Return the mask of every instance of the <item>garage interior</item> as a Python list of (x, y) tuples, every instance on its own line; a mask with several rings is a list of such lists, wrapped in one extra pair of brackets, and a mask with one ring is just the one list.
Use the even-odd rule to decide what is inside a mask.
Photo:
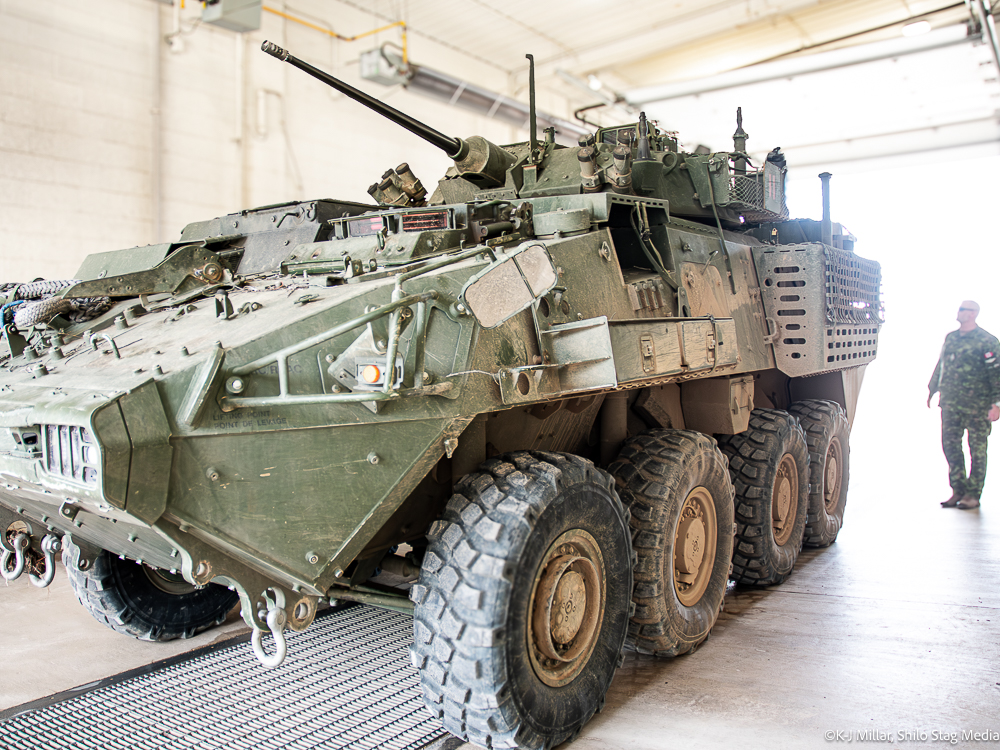
[[(997, 441), (980, 510), (940, 509), (949, 492), (936, 410), (925, 409), (926, 382), (961, 299), (979, 300), (983, 328), (998, 332), (995, 176), (1000, 168), (1000, 55), (991, 7), (985, 0), (739, 0), (608, 3), (348, 0), (172, 0), (0, 0), (0, 282), (71, 278), (88, 254), (173, 240), (188, 223), (283, 201), (326, 197), (369, 203), (368, 186), (401, 161), (429, 185), (450, 165), (446, 156), (343, 95), (258, 51), (265, 39), (451, 137), (478, 134), (500, 145), (528, 139), (528, 53), (534, 57), (539, 128), (552, 122), (559, 141), (575, 145), (579, 134), (647, 118), (678, 134), (684, 152), (729, 150), (740, 109), (750, 157), (760, 163), (778, 145), (788, 161), (787, 192), (791, 216), (820, 217), (820, 172), (832, 172), (833, 215), (859, 237), (858, 253), (881, 263), (886, 316), (877, 359), (867, 370), (851, 434), (850, 489), (844, 528), (832, 547), (802, 550), (792, 577), (778, 587), (730, 586), (711, 637), (691, 654), (667, 660), (630, 652), (614, 677), (605, 705), (567, 748), (821, 747), (865, 736), (901, 747), (999, 745), (1000, 719), (1000, 526)], [(385, 616), (379, 631), (396, 639), (376, 667), (359, 660), (342, 668), (345, 684), (358, 674), (400, 685), (382, 709), (315, 677), (294, 674), (264, 702), (254, 696), (293, 660), (271, 672), (257, 667), (238, 611), (221, 626), (187, 639), (155, 644), (132, 640), (101, 626), (78, 604), (61, 565), (51, 586), (39, 590), (23, 576), (0, 587), (0, 747), (470, 747), (450, 738), (426, 713), (405, 646), (406, 615), (359, 606), (333, 610), (298, 638), (311, 666), (335, 663), (351, 646), (350, 618)], [(231, 651), (241, 657), (228, 699), (182, 670)], [(118, 689), (123, 722), (98, 715), (89, 725), (73, 700), (101, 699)], [(129, 691), (176, 667), (178, 677), (160, 680), (144, 714), (128, 716)], [(204, 735), (182, 730), (196, 712), (204, 711)], [(368, 729), (369, 714), (381, 713), (389, 730)], [(186, 690), (206, 697), (178, 706)]]

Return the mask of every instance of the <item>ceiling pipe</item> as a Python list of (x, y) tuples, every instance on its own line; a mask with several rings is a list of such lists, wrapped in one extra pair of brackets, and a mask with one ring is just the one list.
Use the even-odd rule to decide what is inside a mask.
[(1000, 74), (1000, 45), (998, 45), (998, 39), (993, 17), (984, 0), (973, 0), (980, 22), (981, 29), (983, 34), (989, 43), (992, 51), (998, 74)]
[[(626, 94), (628, 103), (637, 107), (672, 99), (847, 67), (966, 43), (973, 38), (964, 24), (943, 28), (921, 36), (896, 39), (806, 56), (784, 59), (741, 68), (710, 77), (675, 83), (640, 88)], [(979, 4), (983, 0), (973, 0)]]
[(790, 145), (781, 149), (787, 154), (793, 169), (828, 167), (833, 164), (865, 162), (875, 159), (900, 157), (969, 147), (996, 146), (1000, 143), (1000, 121), (995, 114), (966, 120), (820, 142)]

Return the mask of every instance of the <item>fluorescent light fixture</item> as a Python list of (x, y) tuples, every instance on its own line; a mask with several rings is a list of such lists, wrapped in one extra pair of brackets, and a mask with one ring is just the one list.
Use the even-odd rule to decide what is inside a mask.
[(905, 25), (902, 29), (902, 35), (905, 37), (912, 37), (927, 33), (931, 31), (931, 24), (925, 20), (921, 20)]
[(758, 83), (848, 67), (885, 59), (968, 43), (978, 37), (970, 36), (964, 23), (937, 29), (917, 39), (894, 38), (878, 42), (800, 57), (780, 59), (733, 70), (710, 77), (639, 88), (626, 93), (626, 98), (631, 106), (640, 107), (652, 103)]

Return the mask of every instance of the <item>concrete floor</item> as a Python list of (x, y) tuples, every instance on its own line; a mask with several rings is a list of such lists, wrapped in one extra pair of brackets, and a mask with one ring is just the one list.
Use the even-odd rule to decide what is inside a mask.
[[(895, 747), (999, 747), (1000, 741), (963, 740), (962, 732), (1000, 732), (1000, 493), (986, 491), (980, 511), (941, 510), (937, 502), (948, 494), (935, 463), (931, 482), (919, 461), (887, 471), (856, 448), (846, 525), (837, 543), (826, 550), (805, 550), (794, 575), (782, 586), (765, 590), (731, 590), (711, 638), (693, 654), (670, 661), (630, 655), (612, 685), (605, 710), (586, 727), (573, 748), (606, 750), (656, 748), (806, 748), (836, 745), (868, 729), (891, 737)], [(230, 636), (243, 626), (238, 619), (192, 640), (152, 645), (124, 638), (96, 623), (76, 601), (61, 570), (50, 588), (38, 591), (23, 578), (0, 589), (0, 710), (172, 656)], [(827, 733), (840, 731), (842, 740), (826, 740)]]

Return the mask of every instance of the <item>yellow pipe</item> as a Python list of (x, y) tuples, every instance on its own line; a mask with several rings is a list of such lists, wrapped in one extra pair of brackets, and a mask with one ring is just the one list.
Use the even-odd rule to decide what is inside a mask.
[(406, 29), (406, 23), (402, 21), (395, 22), (354, 36), (344, 36), (324, 27), (295, 16), (273, 8), (262, 6), (263, 10), (293, 22), (323, 33), (340, 40), (350, 42), (396, 27), (401, 27), (402, 45), (402, 56), (404, 65), (408, 63), (408, 55)]

